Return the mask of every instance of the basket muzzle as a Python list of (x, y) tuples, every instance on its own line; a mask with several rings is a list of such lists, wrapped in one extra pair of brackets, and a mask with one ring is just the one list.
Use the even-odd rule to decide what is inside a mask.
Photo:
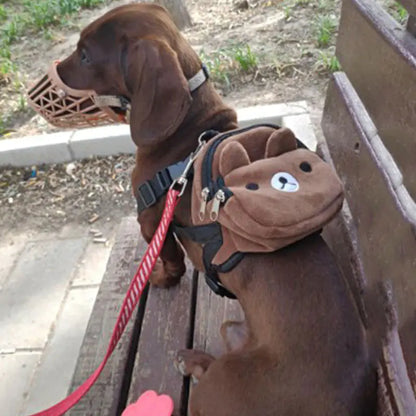
[(115, 111), (109, 106), (97, 104), (103, 96), (98, 96), (96, 92), (92, 90), (80, 90), (71, 88), (65, 84), (58, 74), (57, 65), (60, 63), (56, 61), (51, 66), (46, 75), (41, 78), (28, 92), (28, 102), (30, 106), (50, 123), (55, 126), (65, 128), (78, 128), (96, 126), (105, 124), (124, 123), (128, 122), (125, 111), (120, 114)]

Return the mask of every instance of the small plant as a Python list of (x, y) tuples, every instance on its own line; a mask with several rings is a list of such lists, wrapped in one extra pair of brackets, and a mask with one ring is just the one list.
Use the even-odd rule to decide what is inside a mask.
[(316, 25), (317, 37), (317, 42), (319, 47), (326, 47), (330, 45), (332, 39), (332, 35), (335, 33), (337, 26), (335, 19), (329, 16), (321, 16), (317, 21)]
[(203, 51), (200, 52), (200, 58), (207, 66), (210, 76), (213, 80), (224, 84), (228, 87), (230, 86), (229, 73), (231, 66), (231, 61), (229, 57), (222, 51), (216, 52), (209, 56)]
[(318, 0), (318, 2), (317, 7), (320, 12), (327, 12), (333, 8), (333, 2), (330, 0)]
[(396, 21), (401, 24), (405, 24), (407, 20), (408, 16), (408, 13), (406, 9), (400, 4), (396, 2), (393, 3), (393, 4), (389, 6), (390, 11), (391, 9), (391, 14)]
[(7, 132), (6, 125), (6, 120), (2, 117), (0, 117), (0, 140), (4, 137)]
[(9, 59), (10, 61), (11, 56), (11, 52), (9, 44), (3, 41), (3, 42), (0, 47), (0, 58)]
[(7, 19), (8, 15), (6, 10), (4, 6), (2, 5), (0, 5), (0, 21), (5, 21)]
[(42, 0), (35, 2), (30, 0), (25, 2), (25, 7), (27, 11), (30, 16), (32, 24), (39, 30), (52, 24), (55, 24), (59, 21), (57, 3), (53, 1), (47, 0)]
[(79, 1), (73, 0), (58, 0), (58, 6), (59, 14), (62, 15), (69, 15), (79, 11), (80, 8)]
[(316, 63), (315, 64), (315, 70), (322, 73), (332, 73), (341, 70), (341, 66), (337, 58), (333, 53), (325, 51), (318, 51), (319, 53), (319, 57)]
[(96, 6), (105, 2), (105, 0), (79, 0), (79, 5), (84, 8), (91, 8)]
[(213, 80), (226, 85), (228, 89), (231, 85), (230, 77), (241, 72), (248, 73), (253, 72), (258, 67), (258, 58), (252, 51), (249, 45), (240, 45), (223, 48), (216, 52), (214, 52), (208, 55), (203, 51), (201, 51), (200, 56), (201, 60), (207, 65), (210, 75)]
[(308, 5), (310, 2), (310, 0), (296, 0), (295, 3), (295, 5), (304, 6)]
[(21, 34), (23, 30), (23, 25), (24, 25), (23, 21), (20, 16), (15, 16), (12, 20), (7, 23), (6, 23), (2, 29), (2, 35), (3, 43), (8, 44), (10, 44), (16, 40)]
[(288, 6), (284, 6), (283, 8), (284, 18), (285, 16), (285, 21), (290, 21), (292, 17), (292, 13), (293, 11), (292, 7)]
[(250, 46), (248, 44), (244, 47), (236, 46), (233, 55), (234, 60), (238, 62), (241, 68), (244, 72), (248, 72), (257, 68), (257, 57), (251, 50)]
[(24, 111), (27, 107), (27, 103), (26, 98), (24, 93), (20, 92), (19, 95), (18, 104), (18, 108), (17, 108), (19, 112), (20, 112)]
[(17, 69), (17, 66), (9, 59), (2, 59), (0, 62), (0, 82), (3, 83), (8, 84), (10, 83), (12, 79), (12, 75), (16, 73)]

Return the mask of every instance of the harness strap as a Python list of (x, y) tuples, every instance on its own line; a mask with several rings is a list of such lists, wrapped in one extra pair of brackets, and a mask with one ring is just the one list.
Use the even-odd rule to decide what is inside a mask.
[(139, 186), (137, 190), (137, 195), (136, 197), (138, 214), (157, 203), (160, 198), (164, 196), (174, 181), (182, 174), (190, 159), (190, 156), (188, 158), (175, 164), (169, 166), (161, 170), (151, 179), (146, 181)]
[[(173, 164), (157, 172), (154, 177), (139, 185), (137, 189), (136, 196), (138, 214), (157, 203), (158, 200), (163, 197), (173, 183), (182, 173), (190, 160), (191, 156), (189, 156), (184, 160)], [(208, 140), (217, 135), (219, 131), (213, 130), (206, 130), (201, 136), (204, 140)], [(193, 173), (191, 170), (189, 180), (192, 180)]]
[(221, 228), (220, 223), (215, 223), (198, 226), (187, 227), (183, 227), (173, 223), (172, 226), (174, 234), (190, 239), (195, 242), (202, 245), (203, 249), (203, 261), (205, 269), (205, 280), (211, 290), (222, 297), (227, 297), (232, 299), (236, 299), (236, 296), (223, 285), (218, 276), (218, 272), (222, 272), (225, 273), (229, 271), (239, 263), (245, 254), (241, 253), (237, 253), (230, 258), (226, 263), (220, 266), (215, 266), (211, 263), (214, 257), (222, 245), (223, 243)]

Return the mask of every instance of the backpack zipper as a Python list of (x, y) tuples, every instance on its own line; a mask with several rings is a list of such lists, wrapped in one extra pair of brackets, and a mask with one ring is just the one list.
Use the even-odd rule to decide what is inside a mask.
[(205, 217), (206, 206), (210, 192), (209, 188), (207, 187), (206, 187), (202, 189), (201, 194), (202, 200), (199, 213), (199, 217), (200, 221), (203, 221)]
[(220, 189), (215, 193), (215, 198), (213, 202), (212, 207), (210, 214), (210, 218), (213, 222), (217, 220), (219, 215), (219, 211), (221, 204), (225, 202), (226, 198), (225, 192), (221, 189)]
[(243, 128), (226, 133), (221, 134), (220, 136), (213, 141), (211, 145), (203, 159), (201, 172), (202, 176), (202, 189), (208, 188), (209, 192), (207, 200), (208, 201), (212, 199), (213, 195), (216, 195), (218, 188), (212, 180), (212, 163), (214, 154), (218, 146), (226, 139), (230, 137), (250, 130), (254, 128), (261, 127), (268, 127), (276, 129), (280, 128), (279, 126), (272, 124), (264, 123)]

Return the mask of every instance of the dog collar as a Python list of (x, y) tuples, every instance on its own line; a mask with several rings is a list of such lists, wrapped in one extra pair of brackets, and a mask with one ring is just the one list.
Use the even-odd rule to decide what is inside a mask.
[[(123, 96), (103, 95), (99, 95), (94, 97), (95, 104), (99, 107), (109, 107), (120, 108), (123, 113), (125, 114), (124, 118), (125, 118), (124, 122), (129, 123), (130, 121), (131, 104), (129, 100)], [(195, 91), (206, 82), (209, 78), (209, 73), (208, 69), (204, 63), (201, 68), (193, 77), (188, 80), (189, 89), (191, 93)]]
[(209, 79), (209, 72), (207, 66), (203, 63), (202, 66), (198, 73), (196, 74), (190, 79), (188, 81), (189, 88), (191, 93), (198, 89), (201, 86)]

